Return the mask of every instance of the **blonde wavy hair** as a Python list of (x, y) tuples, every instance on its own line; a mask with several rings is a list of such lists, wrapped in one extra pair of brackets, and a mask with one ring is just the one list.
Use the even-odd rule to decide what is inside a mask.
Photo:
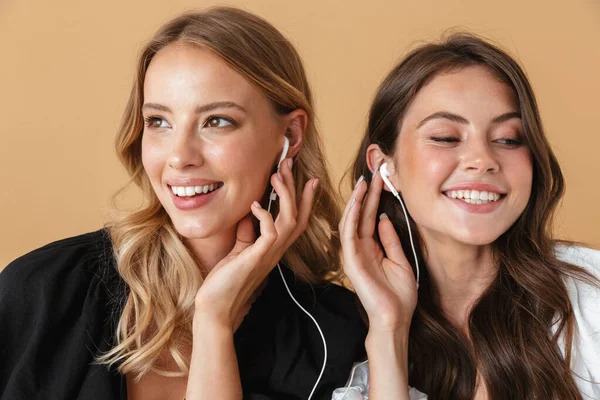
[[(152, 370), (166, 376), (186, 376), (190, 368), (186, 351), (192, 343), (192, 323), (195, 296), (203, 281), (202, 273), (154, 192), (142, 165), (141, 144), (144, 125), (141, 109), (144, 100), (143, 89), (146, 71), (155, 54), (163, 48), (178, 41), (193, 44), (212, 51), (259, 88), (272, 102), (276, 111), (282, 115), (300, 108), (308, 113), (308, 125), (301, 150), (295, 159), (294, 174), (298, 200), (306, 181), (318, 176), (320, 183), (307, 229), (285, 253), (283, 261), (299, 279), (313, 284), (329, 280), (340, 271), (340, 243), (335, 231), (340, 215), (338, 198), (329, 176), (321, 137), (316, 127), (311, 93), (301, 59), (292, 45), (277, 29), (261, 18), (243, 10), (219, 6), (205, 11), (186, 13), (166, 23), (143, 49), (137, 67), (137, 74), (116, 140), (116, 149), (133, 182), (142, 190), (145, 199), (144, 206), (106, 225), (113, 244), (118, 271), (128, 287), (128, 294), (117, 327), (117, 345), (99, 358), (98, 363), (118, 364), (120, 373), (132, 373), (139, 377)], [(169, 352), (178, 366), (179, 371), (167, 371), (158, 364), (159, 356)]]

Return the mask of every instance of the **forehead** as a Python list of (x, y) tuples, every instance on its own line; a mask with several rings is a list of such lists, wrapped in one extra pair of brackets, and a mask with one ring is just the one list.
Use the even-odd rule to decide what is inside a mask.
[(267, 100), (261, 91), (240, 73), (232, 68), (228, 63), (211, 51), (198, 45), (181, 42), (176, 42), (165, 47), (156, 53), (148, 67), (144, 81), (144, 96), (146, 101), (162, 101), (180, 104), (191, 103), (199, 103), (219, 101), (234, 101), (248, 105)]
[(485, 118), (493, 117), (509, 111), (518, 111), (516, 97), (512, 88), (502, 81), (486, 67), (480, 66), (471, 66), (455, 71), (439, 74), (422, 87), (415, 97), (406, 114), (405, 122), (418, 118), (423, 118), (434, 112), (446, 111), (458, 114), (468, 119), (480, 117)]

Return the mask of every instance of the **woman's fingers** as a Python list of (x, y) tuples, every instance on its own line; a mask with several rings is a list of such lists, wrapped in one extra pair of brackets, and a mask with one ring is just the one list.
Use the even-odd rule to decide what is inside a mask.
[(342, 229), (340, 232), (340, 237), (344, 242), (349, 244), (351, 242), (357, 237), (357, 232), (358, 224), (361, 212), (361, 206), (365, 195), (367, 191), (367, 186), (364, 180), (357, 183), (357, 185), (352, 195), (343, 223)]
[(280, 167), (279, 174), (282, 178), (282, 179), (288, 190), (291, 195), (291, 202), (294, 208), (296, 208), (296, 199), (295, 182), (293, 174), (293, 158), (287, 158), (282, 161)]
[(379, 221), (378, 228), (380, 240), (383, 246), (387, 258), (393, 262), (403, 267), (411, 268), (406, 257), (397, 234), (392, 223), (389, 219), (386, 214), (381, 214)]
[(308, 181), (305, 185), (297, 212), (296, 225), (292, 233), (287, 240), (285, 246), (287, 248), (306, 230), (312, 209), (317, 188), (318, 188), (319, 180), (315, 178)]
[[(287, 184), (284, 181), (284, 175), (277, 173), (271, 177), (271, 183), (279, 198), (279, 212), (275, 222), (276, 230), (286, 238), (292, 232), (296, 224), (297, 216), (297, 212), (295, 196), (295, 186), (293, 180)], [(287, 160), (282, 161), (282, 169), (288, 169), (288, 166), (283, 166)], [(287, 171), (289, 175), (292, 172)]]
[(237, 227), (236, 241), (233, 248), (230, 253), (230, 255), (236, 255), (240, 253), (245, 249), (251, 245), (255, 241), (256, 237), (250, 216), (249, 215), (240, 220)]
[(355, 201), (355, 193), (360, 185), (364, 180), (364, 176), (360, 176), (358, 180), (356, 181), (355, 186), (351, 194), (351, 196), (345, 207), (339, 224), (338, 229), (340, 233), (344, 230), (345, 223), (348, 212)]
[(358, 238), (373, 237), (375, 231), (376, 219), (382, 189), (383, 185), (383, 181), (379, 173), (376, 170), (367, 193), (361, 212), (358, 229)]
[(253, 253), (260, 257), (265, 254), (277, 240), (278, 236), (278, 232), (275, 227), (271, 214), (266, 210), (261, 207), (260, 203), (256, 201), (251, 205), (251, 211), (256, 218), (258, 219), (260, 227), (260, 236), (252, 247)]

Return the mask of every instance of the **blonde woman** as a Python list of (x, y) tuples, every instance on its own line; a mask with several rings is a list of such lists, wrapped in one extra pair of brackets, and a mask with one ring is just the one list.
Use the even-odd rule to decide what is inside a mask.
[[(332, 233), (339, 215), (324, 160), (320, 137), (315, 127), (311, 93), (300, 58), (289, 42), (271, 24), (249, 13), (231, 8), (218, 8), (184, 15), (167, 23), (145, 47), (139, 60), (137, 74), (116, 144), (122, 162), (147, 199), (144, 207), (97, 231), (47, 245), (16, 260), (0, 275), (0, 399), (154, 399), (158, 400), (205, 399), (330, 399), (333, 388), (343, 385), (366, 334), (350, 291), (326, 282), (340, 269), (339, 242)], [(289, 149), (279, 171), (277, 167), (287, 138)], [(273, 187), (278, 199), (271, 203)], [(329, 356), (325, 362), (324, 338)], [(281, 271), (273, 269), (281, 259)]]

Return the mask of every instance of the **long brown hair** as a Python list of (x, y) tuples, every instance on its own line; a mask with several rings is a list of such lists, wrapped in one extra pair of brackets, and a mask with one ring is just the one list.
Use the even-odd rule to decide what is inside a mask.
[[(183, 375), (189, 370), (184, 350), (191, 345), (194, 298), (202, 282), (201, 272), (153, 191), (142, 165), (141, 144), (144, 123), (142, 114), (144, 78), (149, 65), (158, 51), (175, 42), (183, 42), (201, 47), (213, 52), (260, 89), (281, 115), (302, 108), (309, 116), (301, 150), (295, 159), (293, 170), (298, 199), (308, 179), (318, 177), (320, 182), (307, 228), (285, 253), (283, 261), (299, 278), (307, 282), (321, 282), (340, 269), (340, 242), (333, 233), (340, 217), (337, 193), (333, 188), (324, 157), (322, 140), (315, 124), (312, 94), (300, 56), (288, 40), (273, 26), (261, 18), (243, 10), (227, 7), (219, 7), (185, 14), (166, 23), (142, 50), (137, 67), (137, 73), (116, 141), (117, 154), (129, 173), (132, 181), (141, 189), (145, 199), (145, 206), (108, 225), (120, 274), (128, 287), (129, 293), (118, 323), (116, 347), (98, 360), (104, 363), (118, 363), (121, 373), (132, 372), (140, 376), (151, 370), (167, 375)], [(170, 353), (181, 371), (164, 371), (155, 363), (164, 352)]]
[[(529, 201), (522, 215), (493, 245), (495, 261), (499, 267), (496, 278), (471, 309), (468, 321), (469, 339), (447, 319), (435, 300), (428, 278), (426, 268), (422, 268), (418, 304), (413, 317), (409, 340), (410, 384), (435, 399), (472, 399), (475, 393), (478, 369), (482, 375), (491, 399), (581, 399), (570, 370), (571, 346), (573, 338), (574, 316), (563, 279), (567, 276), (587, 277), (582, 269), (559, 261), (554, 254), (555, 242), (552, 238), (552, 219), (565, 189), (563, 175), (543, 131), (535, 96), (526, 76), (516, 61), (498, 47), (472, 34), (455, 32), (439, 43), (422, 45), (411, 52), (391, 71), (380, 86), (370, 109), (367, 129), (352, 169), (353, 180), (371, 175), (366, 162), (367, 147), (376, 143), (386, 155), (393, 155), (403, 118), (418, 91), (437, 75), (473, 66), (483, 66), (513, 90), (519, 106), (526, 143), (530, 149), (533, 165), (533, 186)], [(406, 223), (397, 202), (389, 192), (383, 192), (378, 213), (386, 212), (396, 228), (408, 259), (415, 268)], [(426, 266), (423, 243), (419, 237), (417, 249), (420, 264)], [(558, 346), (559, 337), (563, 337), (566, 345), (565, 358)], [(415, 222), (410, 220), (412, 231), (417, 232)]]

